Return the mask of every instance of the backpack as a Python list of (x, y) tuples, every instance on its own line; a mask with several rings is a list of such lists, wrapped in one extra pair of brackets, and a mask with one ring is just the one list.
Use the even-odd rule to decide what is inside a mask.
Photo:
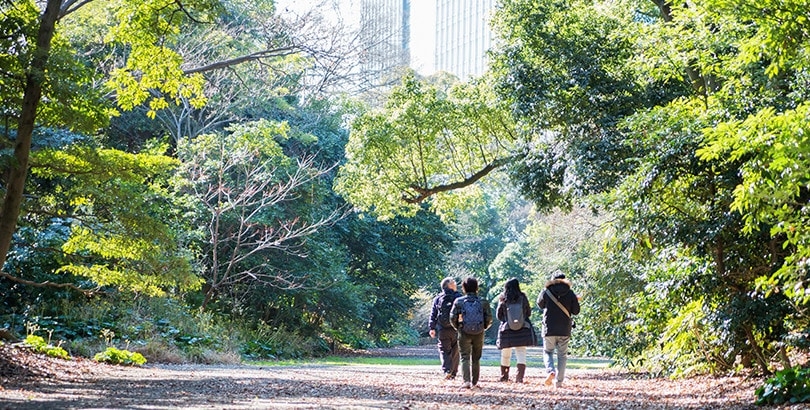
[(464, 297), (461, 304), (460, 312), (462, 315), (463, 320), (462, 331), (467, 334), (480, 334), (484, 332), (484, 314), (482, 305), (480, 301), (477, 297)]
[(525, 321), (523, 309), (523, 304), (521, 299), (520, 301), (512, 303), (508, 303), (506, 306), (506, 317), (508, 325), (511, 330), (519, 330), (523, 328)]
[(452, 293), (444, 293), (440, 299), (440, 302), (438, 318), (438, 322), (442, 328), (447, 329), (452, 329), (452, 325), (450, 319), (450, 312), (454, 301), (458, 295), (454, 292)]

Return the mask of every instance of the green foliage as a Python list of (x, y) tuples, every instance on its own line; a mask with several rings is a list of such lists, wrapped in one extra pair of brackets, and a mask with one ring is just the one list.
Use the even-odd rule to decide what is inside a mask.
[(75, 258), (64, 263), (56, 271), (89, 279), (98, 285), (128, 289), (155, 295), (176, 287), (182, 290), (197, 289), (201, 282), (191, 271), (188, 255), (178, 248), (176, 242), (178, 214), (171, 196), (167, 191), (168, 180), (178, 165), (177, 160), (160, 154), (166, 147), (162, 145), (136, 155), (117, 150), (96, 148), (88, 144), (74, 144), (59, 148), (49, 148), (36, 151), (32, 156), (31, 163), (33, 181), (47, 184), (37, 198), (37, 211), (54, 217), (40, 221), (32, 220), (40, 230), (49, 226), (59, 225), (70, 229), (70, 234), (61, 245), (62, 252)]
[(768, 294), (781, 292), (803, 304), (810, 303), (810, 296), (804, 284), (807, 273), (806, 261), (810, 254), (810, 221), (806, 214), (804, 202), (810, 193), (807, 188), (810, 178), (810, 160), (807, 155), (810, 150), (810, 105), (802, 104), (794, 110), (777, 113), (771, 108), (767, 108), (741, 121), (728, 122), (706, 132), (709, 143), (697, 153), (706, 161), (724, 158), (728, 161), (744, 161), (740, 169), (742, 180), (735, 190), (731, 209), (744, 215), (744, 232), (757, 232), (769, 227), (767, 234), (774, 238), (785, 238), (782, 246), (792, 250), (778, 270), (759, 279), (757, 286)]
[(786, 403), (793, 404), (810, 402), (810, 368), (796, 366), (776, 372), (774, 376), (765, 381), (763, 385), (757, 388), (755, 392), (756, 398), (756, 404), (761, 405), (777, 404), (777, 405)]
[(569, 207), (577, 197), (610, 189), (635, 167), (633, 160), (640, 147), (627, 137), (618, 122), (624, 117), (644, 108), (677, 96), (677, 86), (645, 81), (639, 77), (630, 63), (645, 26), (637, 16), (648, 11), (652, 3), (632, 1), (612, 2), (505, 0), (495, 16), (493, 24), (503, 44), (493, 56), (492, 69), (496, 79), (498, 93), (509, 102), (525, 132), (531, 136), (531, 143), (525, 146), (522, 158), (509, 168), (522, 193), (534, 201), (541, 210), (550, 210), (557, 206)]
[(714, 372), (719, 361), (715, 356), (720, 352), (716, 351), (722, 348), (717, 334), (711, 331), (704, 309), (704, 301), (698, 300), (691, 302), (678, 311), (676, 316), (669, 319), (657, 341), (661, 348), (652, 349), (642, 356), (647, 358), (644, 367), (656, 373), (670, 374), (675, 377), (691, 376)]
[(185, 97), (193, 107), (199, 108), (206, 102), (203, 91), (204, 79), (201, 74), (186, 75), (181, 67), (183, 60), (178, 52), (166, 46), (173, 43), (180, 31), (182, 25), (186, 20), (205, 21), (211, 19), (211, 13), (215, 13), (219, 2), (214, 0), (194, 0), (183, 4), (169, 5), (159, 0), (124, 2), (110, 6), (117, 23), (110, 31), (110, 39), (128, 47), (127, 65), (112, 70), (107, 85), (115, 94), (122, 109), (129, 110), (143, 103), (149, 107), (148, 116), (154, 118), (157, 111), (168, 107), (170, 102), (178, 103)]
[(45, 354), (52, 357), (60, 358), (65, 360), (69, 360), (70, 356), (66, 350), (59, 346), (54, 346), (45, 341), (43, 337), (31, 334), (29, 334), (24, 341), (23, 345), (28, 347), (35, 351), (35, 352)]
[[(47, 67), (48, 76), (43, 87), (43, 97), (37, 113), (38, 124), (46, 126), (63, 127), (75, 131), (92, 132), (107, 123), (109, 114), (109, 104), (102, 95), (103, 91), (93, 87), (97, 77), (92, 69), (77, 58), (74, 48), (61, 33), (57, 32), (53, 39)], [(33, 56), (36, 42), (40, 11), (36, 2), (25, 0), (15, 0), (0, 10), (1, 27), (4, 34), (0, 38), (0, 64), (3, 69), (4, 77), (0, 82), (0, 106), (2, 110), (3, 125), (8, 126), (11, 119), (15, 124), (21, 113), (21, 104), (26, 83), (26, 73)], [(8, 129), (1, 133), (8, 139)]]
[(503, 164), (511, 156), (516, 142), (515, 126), (505, 106), (492, 92), (490, 86), (482, 81), (475, 84), (456, 83), (449, 91), (409, 75), (404, 78), (401, 85), (393, 89), (383, 109), (365, 113), (353, 121), (351, 134), (346, 149), (346, 163), (342, 165), (334, 189), (359, 209), (371, 212), (383, 219), (389, 219), (396, 215), (412, 216), (421, 209), (419, 203), (437, 194), (443, 194), (434, 201), (435, 208), (449, 210), (463, 201), (447, 192), (462, 188)]
[(424, 211), (411, 218), (397, 217), (392, 220), (382, 222), (364, 215), (350, 219), (345, 241), (350, 257), (348, 264), (348, 278), (359, 288), (360, 294), (359, 302), (365, 305), (359, 318), (365, 330), (372, 338), (385, 344), (400, 341), (402, 332), (400, 325), (409, 323), (408, 314), (415, 304), (411, 297), (421, 288), (435, 285), (435, 281), (444, 276), (442, 269), (444, 257), (452, 245), (452, 238), (444, 225), (436, 215)]
[(97, 353), (92, 359), (98, 362), (118, 365), (133, 366), (141, 366), (147, 362), (147, 360), (140, 353), (123, 350), (112, 347), (108, 347), (105, 351)]
[[(586, 251), (577, 269), (587, 274), (589, 292), (583, 311), (594, 324), (585, 326), (590, 350), (612, 351), (629, 364), (645, 352), (646, 363), (671, 374), (732, 370), (736, 356), (746, 365), (768, 371), (774, 348), (793, 330), (805, 329), (808, 318), (800, 313), (807, 302), (804, 235), (807, 194), (806, 146), (807, 122), (807, 32), (806, 3), (704, 1), (684, 6), (668, 3), (510, 0), (496, 14), (495, 27), (504, 42), (492, 60), (499, 93), (510, 101), (520, 122), (539, 135), (523, 159), (510, 168), (522, 191), (542, 209), (583, 201), (598, 204), (613, 217), (602, 257)], [(681, 334), (673, 329), (692, 329)]]

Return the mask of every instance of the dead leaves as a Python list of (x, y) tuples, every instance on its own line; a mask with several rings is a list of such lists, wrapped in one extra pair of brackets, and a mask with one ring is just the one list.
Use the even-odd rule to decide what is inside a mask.
[[(13, 407), (34, 408), (61, 403), (70, 408), (164, 407), (183, 408), (311, 408), (462, 409), (755, 409), (753, 391), (761, 381), (742, 377), (713, 378), (707, 377), (684, 380), (651, 379), (612, 370), (568, 370), (563, 388), (543, 386), (543, 370), (529, 367), (523, 384), (497, 382), (500, 375), (498, 367), (481, 367), (480, 389), (461, 389), (461, 376), (454, 381), (444, 381), (437, 361), (435, 366), (337, 365), (308, 365), (271, 367), (184, 365), (164, 365), (139, 368), (117, 368), (88, 362), (80, 365), (94, 368), (82, 371), (73, 363), (61, 369), (58, 362), (47, 362), (47, 375), (53, 382), (46, 385), (12, 377), (7, 372), (35, 366), (39, 358), (18, 357), (1, 367), (4, 387), (0, 389), (0, 401)], [(93, 378), (73, 378), (69, 376), (89, 373)], [(37, 377), (47, 377), (40, 372)]]

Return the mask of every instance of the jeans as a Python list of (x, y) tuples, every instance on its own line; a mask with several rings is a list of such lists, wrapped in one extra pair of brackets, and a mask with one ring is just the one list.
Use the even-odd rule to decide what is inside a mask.
[(517, 346), (519, 347), (505, 348), (501, 349), (501, 360), (500, 365), (506, 367), (510, 367), (511, 357), (512, 351), (514, 348), (517, 364), (526, 364), (527, 352), (527, 346)]
[(441, 366), (444, 373), (453, 376), (457, 374), (459, 363), (458, 332), (454, 329), (443, 329), (439, 331), (438, 338), (438, 348), (440, 352)]
[[(548, 373), (556, 373), (556, 383), (561, 384), (564, 379), (565, 370), (567, 359), (567, 352), (570, 336), (546, 336), (543, 338), (544, 354), (544, 363)], [(554, 355), (555, 347), (557, 352), (557, 367), (555, 370), (554, 359)]]
[(464, 382), (471, 382), (472, 386), (478, 383), (480, 372), (480, 360), (482, 355), (484, 340), (484, 333), (474, 335), (470, 335), (460, 331), (458, 341), (461, 359), (462, 374)]

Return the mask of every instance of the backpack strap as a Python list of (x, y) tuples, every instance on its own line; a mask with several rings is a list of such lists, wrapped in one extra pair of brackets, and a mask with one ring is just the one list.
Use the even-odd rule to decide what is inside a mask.
[(550, 298), (562, 311), (566, 316), (570, 318), (571, 316), (569, 312), (559, 301), (551, 292), (549, 289), (546, 289), (545, 292)]

